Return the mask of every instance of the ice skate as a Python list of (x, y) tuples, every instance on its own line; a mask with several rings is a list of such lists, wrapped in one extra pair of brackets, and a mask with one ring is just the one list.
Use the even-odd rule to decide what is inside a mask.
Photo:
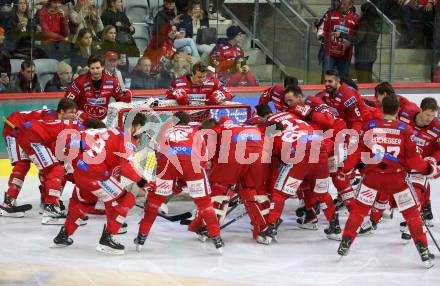
[(60, 231), (57, 235), (53, 240), (53, 244), (54, 243), (52, 247), (65, 247), (69, 246), (73, 244), (73, 240), (70, 238), (69, 237), (66, 230), (63, 225), (63, 227), (61, 227)]
[(433, 221), (433, 216), (431, 206), (431, 202), (429, 201), (422, 210), (421, 213), (423, 219), (427, 227), (432, 227), (434, 226)]
[(336, 212), (333, 218), (329, 223), (329, 224), (328, 228), (324, 229), (324, 231), (328, 239), (340, 241), (341, 239), (341, 235), (342, 231), (339, 224), (339, 216)]
[(118, 234), (123, 234), (127, 233), (128, 224), (124, 222), (123, 224), (122, 222), (122, 224), (119, 230), (118, 229)]
[(222, 254), (224, 245), (225, 245), (220, 235), (213, 237), (212, 240), (214, 244), (214, 245), (220, 254)]
[(434, 261), (435, 256), (429, 252), (428, 246), (422, 245), (424, 244), (420, 241), (417, 241), (415, 244), (420, 256), (423, 263), (424, 263), (425, 267), (429, 269), (430, 268), (434, 266), (433, 259)]
[(367, 219), (361, 226), (359, 229), (358, 234), (359, 236), (371, 234), (373, 233), (373, 231), (377, 229), (377, 223), (372, 222), (370, 219)]
[(404, 242), (405, 243), (409, 242), (411, 239), (411, 234), (410, 234), (407, 226), (407, 222), (405, 221), (404, 221), (400, 223), (400, 226), (401, 238)]
[(305, 212), (305, 216), (297, 219), (297, 221), (299, 228), (303, 229), (314, 230), (318, 230), (318, 220), (314, 209), (308, 210), (306, 208)]
[(143, 246), (147, 238), (147, 235), (145, 235), (139, 232), (137, 236), (134, 240), (134, 242), (136, 246), (136, 250), (137, 252), (141, 252)]
[(66, 217), (67, 217), (65, 213), (61, 211), (59, 207), (53, 204), (45, 204), (44, 209), (42, 221), (43, 226), (44, 225), (60, 225), (64, 224)]
[(353, 241), (352, 240), (350, 237), (346, 237), (344, 238), (343, 238), (338, 248), (337, 252), (341, 257), (346, 256), (348, 255), (350, 247)]
[(200, 231), (196, 232), (197, 236), (197, 239), (202, 242), (204, 243), (205, 242), (209, 239), (209, 235), (207, 230), (206, 228), (202, 228)]
[(106, 231), (106, 227), (104, 224), (104, 227), (103, 232), (98, 245), (96, 249), (97, 251), (102, 252), (107, 254), (122, 255), (124, 254), (124, 251), (125, 247), (116, 240), (113, 237), (110, 233)]
[(337, 213), (340, 213), (342, 215), (348, 215), (348, 210), (344, 202), (340, 196), (339, 196), (333, 200), (334, 205)]
[(25, 212), (31, 209), (32, 205), (28, 204), (17, 206), (16, 204), (16, 200), (10, 197), (5, 193), (4, 197), (4, 201), (2, 205), (0, 205), (0, 216), (11, 217), (20, 218), (24, 216)]
[(276, 229), (276, 225), (272, 224), (269, 224), (267, 228), (258, 235), (256, 241), (261, 244), (270, 245), (270, 244), (274, 238), (276, 240), (277, 231)]

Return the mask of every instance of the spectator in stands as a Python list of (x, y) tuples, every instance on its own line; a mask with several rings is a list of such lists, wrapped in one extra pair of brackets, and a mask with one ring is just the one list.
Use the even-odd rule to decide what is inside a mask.
[(7, 50), (4, 48), (5, 40), (5, 32), (4, 28), (0, 26), (0, 51)]
[(75, 25), (75, 32), (71, 31), (72, 35), (72, 42), (75, 43), (79, 32), (81, 29), (86, 28), (91, 32), (92, 36), (94, 42), (97, 43), (101, 41), (98, 35), (104, 28), (99, 12), (97, 8), (94, 4), (94, 0), (78, 0), (74, 6), (70, 3), (73, 6), (69, 15), (70, 19), (71, 27)]
[(223, 38), (219, 39), (217, 44), (211, 52), (211, 65), (215, 67), (219, 78), (226, 86), (257, 86), (258, 84), (255, 78), (250, 71), (249, 66), (246, 65), (243, 49), (239, 45), (243, 38), (243, 34), (241, 30), (238, 26), (230, 26), (227, 30), (227, 38)]
[(152, 74), (151, 71), (152, 64), (150, 59), (146, 57), (140, 57), (136, 65), (133, 69), (129, 76), (131, 80), (131, 89), (154, 89), (158, 87), (157, 82), (160, 76), (159, 74)]
[(324, 41), (324, 72), (335, 68), (336, 67), (341, 77), (347, 77), (352, 55), (353, 45), (346, 39), (342, 38), (338, 38), (333, 35), (333, 32), (344, 32), (350, 35), (352, 35), (360, 17), (357, 15), (353, 6), (353, 0), (342, 0), (337, 10), (327, 12), (327, 16), (324, 21), (323, 33)]
[(191, 72), (192, 65), (193, 61), (192, 62), (192, 57), (187, 54), (183, 52), (176, 52), (171, 59), (169, 72), (173, 80), (186, 74), (190, 74)]
[[(197, 2), (193, 2), (192, 6), (190, 8), (186, 14), (182, 17), (180, 22), (177, 27), (179, 31), (185, 30), (185, 38), (192, 38), (195, 42), (197, 37), (197, 33), (199, 29), (205, 29), (209, 27), (209, 20), (205, 12), (201, 9), (201, 5)], [(197, 45), (198, 50), (200, 54), (209, 54), (212, 50), (215, 44), (210, 45)]]
[(104, 56), (105, 62), (105, 70), (113, 76), (118, 79), (120, 85), (122, 90), (125, 91), (126, 87), (125, 89), (124, 79), (121, 72), (118, 68), (118, 66), (120, 63), (120, 58), (118, 53), (113, 51), (107, 51)]
[(70, 33), (69, 24), (69, 20), (68, 15), (65, 15), (62, 6), (61, 0), (49, 0), (48, 4), (38, 11), (38, 15), (39, 23), (46, 38), (45, 42), (58, 42), (67, 41), (68, 37)]
[(380, 16), (376, 8), (371, 3), (367, 2), (361, 6), (362, 15), (358, 24), (355, 28), (355, 33), (353, 34), (340, 31), (331, 33), (333, 37), (339, 38), (341, 37), (348, 40), (355, 45), (355, 64), (357, 80), (362, 83), (369, 83), (373, 82), (373, 65), (377, 58), (377, 44), (382, 25)]
[(161, 30), (160, 33), (154, 35), (145, 51), (144, 56), (150, 58), (152, 62), (152, 69), (153, 73), (159, 73), (163, 66), (169, 64), (170, 59), (176, 51), (174, 44), (174, 39), (176, 35), (176, 27), (168, 24), (165, 28)]
[(23, 61), (21, 65), (21, 69), (19, 73), (11, 78), (10, 88), (10, 92), (25, 93), (41, 92), (41, 87), (37, 76), (35, 72), (35, 65), (33, 61), (29, 59)]
[(32, 29), (32, 25), (31, 21), (32, 17), (30, 9), (29, 10), (28, 0), (18, 0), (16, 5), (14, 5), (11, 15), (7, 21), (6, 30), (8, 45), (11, 49), (15, 47), (17, 41), (22, 38), (30, 36)]
[(87, 66), (87, 62), (90, 56), (97, 54), (98, 50), (93, 44), (92, 32), (86, 28), (83, 28), (79, 31), (77, 39), (75, 43), (71, 48), (71, 64), (75, 71), (80, 67), (84, 67)]
[[(102, 22), (105, 26), (110, 25), (116, 27), (117, 33), (116, 41), (123, 45), (132, 45), (136, 46), (132, 35), (134, 34), (135, 30), (134, 26), (132, 24), (125, 13), (123, 11), (123, 7), (122, 0), (107, 0), (108, 8), (102, 12), (101, 17)], [(139, 50), (137, 54), (139, 57)]]
[(159, 10), (154, 19), (153, 28), (153, 35), (155, 35), (159, 34), (162, 29), (166, 28), (168, 24), (175, 25), (179, 24), (181, 17), (184, 15), (182, 14), (177, 15), (177, 10), (175, 4), (175, 0), (164, 0), (162, 8)]
[(57, 73), (55, 74), (51, 80), (47, 82), (44, 91), (47, 92), (58, 92), (63, 91), (63, 92), (67, 91), (67, 90), (73, 79), (72, 78), (73, 73), (72, 72), (72, 67), (68, 64), (63, 61), (61, 61), (58, 65)]
[(0, 0), (0, 26), (4, 27), (6, 24), (7, 20), (9, 17), (13, 7), (14, 0)]
[(0, 92), (4, 92), (8, 91), (9, 87), (11, 72), (10, 56), (6, 52), (3, 48), (4, 34), (4, 30), (1, 26), (0, 29)]
[(412, 20), (419, 20), (423, 27), (423, 32), (427, 40), (426, 48), (432, 49), (433, 33), (433, 28), (434, 12), (435, 0), (395, 0), (401, 7), (400, 14), (401, 12), (401, 18), (405, 28), (406, 28), (406, 38), (400, 43), (405, 43), (407, 48), (414, 48), (418, 46), (418, 39), (420, 42), (420, 38), (416, 35), (421, 32), (418, 31), (416, 26)]
[(214, 20), (225, 21), (226, 19), (221, 13), (222, 7), (225, 1), (226, 0), (212, 0), (213, 5), (211, 13), (210, 12), (209, 18), (210, 20)]

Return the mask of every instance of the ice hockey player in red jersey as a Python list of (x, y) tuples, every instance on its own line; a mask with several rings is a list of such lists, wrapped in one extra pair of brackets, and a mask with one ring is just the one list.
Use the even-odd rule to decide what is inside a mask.
[[(399, 120), (410, 125), (414, 129), (413, 139), (423, 158), (439, 163), (440, 157), (440, 122), (437, 117), (438, 105), (434, 98), (428, 97), (421, 101), (420, 109), (416, 109), (411, 104), (399, 109)], [(411, 181), (418, 196), (421, 206), (421, 210), (422, 217), (428, 226), (433, 226), (432, 222), (433, 218), (430, 197), (430, 180), (425, 176), (417, 172), (410, 172), (409, 178)], [(360, 232), (362, 234), (370, 231), (376, 229), (377, 225), (383, 214), (385, 208), (389, 201), (389, 197), (385, 196), (378, 196), (370, 214), (370, 223), (364, 224)], [(411, 238), (406, 229), (402, 228), (402, 239), (409, 239)], [(403, 228), (407, 223), (401, 223)]]
[(206, 145), (201, 132), (196, 128), (189, 125), (190, 121), (190, 116), (183, 111), (179, 111), (165, 124), (158, 136), (158, 148), (156, 178), (156, 190), (148, 194), (147, 203), (144, 209), (144, 216), (140, 222), (138, 235), (134, 241), (139, 252), (144, 244), (158, 213), (159, 208), (173, 192), (173, 187), (178, 179), (186, 183), (190, 195), (197, 207), (197, 216), (202, 218), (205, 223), (208, 234), (215, 246), (220, 252), (224, 244), (220, 234), (220, 228), (210, 196), (210, 188), (206, 173), (204, 166), (205, 158), (207, 152)]
[(17, 140), (19, 144), (32, 162), (38, 168), (40, 172), (44, 173), (44, 179), (42, 183), (43, 191), (43, 197), (44, 209), (43, 213), (42, 224), (58, 224), (64, 221), (65, 213), (61, 211), (59, 202), (61, 195), (62, 189), (65, 183), (65, 172), (62, 154), (62, 148), (56, 145), (59, 138), (61, 138), (61, 132), (68, 130), (79, 130), (83, 128), (78, 122), (70, 120), (32, 120), (23, 124), (23, 128), (19, 133)]
[(114, 77), (104, 70), (104, 60), (99, 56), (91, 56), (88, 60), (88, 65), (89, 71), (75, 79), (66, 92), (66, 97), (75, 101), (78, 107), (77, 117), (83, 121), (89, 117), (96, 118), (101, 120), (105, 118), (107, 114), (108, 106), (112, 97), (117, 101), (130, 102), (132, 96), (130, 90), (122, 91), (117, 78)]
[(265, 90), (261, 95), (259, 99), (259, 105), (268, 104), (271, 102), (273, 103), (276, 110), (279, 111), (285, 111), (288, 107), (288, 106), (285, 99), (284, 92), (285, 88), (289, 86), (297, 86), (298, 84), (298, 79), (294, 77), (287, 76), (284, 80), (284, 86), (278, 85), (273, 86)]
[(0, 215), (5, 216), (22, 217), (25, 213), (17, 209), (16, 201), (24, 181), (26, 175), (30, 168), (31, 161), (17, 140), (17, 136), (20, 131), (24, 129), (23, 123), (35, 120), (66, 120), (73, 119), (74, 113), (77, 105), (70, 99), (61, 99), (56, 110), (41, 109), (28, 112), (26, 111), (20, 111), (14, 112), (7, 118), (7, 122), (3, 129), (3, 135), (6, 145), (9, 159), (13, 167), (13, 169), (8, 182), (8, 189), (5, 193), (3, 204), (0, 207)]
[(220, 85), (220, 81), (212, 75), (208, 74), (208, 67), (200, 61), (193, 66), (191, 75), (185, 75), (175, 79), (171, 84), (171, 88), (166, 93), (166, 99), (175, 99), (179, 105), (189, 105), (191, 100), (205, 101), (208, 104), (219, 104), (232, 99), (232, 94), (224, 87)]
[[(390, 95), (395, 96), (399, 99), (400, 106), (399, 108), (398, 119), (401, 120), (400, 118), (401, 116), (401, 112), (410, 112), (410, 113), (419, 111), (419, 108), (416, 103), (412, 102), (405, 97), (400, 95), (396, 94), (394, 89), (390, 83), (388, 82), (382, 82), (375, 87), (375, 97), (377, 101), (378, 105), (380, 108), (383, 98)], [(405, 122), (403, 119), (402, 121), (408, 124), (409, 124), (409, 122)]]
[(110, 254), (123, 254), (125, 247), (114, 239), (113, 235), (117, 234), (129, 211), (135, 205), (135, 197), (122, 186), (121, 176), (125, 177), (146, 191), (150, 188), (154, 188), (153, 184), (144, 179), (135, 168), (133, 162), (136, 149), (138, 133), (146, 122), (146, 117), (141, 113), (136, 113), (130, 126), (125, 130), (113, 128), (89, 129), (73, 136), (68, 145), (70, 152), (78, 152), (79, 154), (72, 162), (74, 170), (74, 177), (76, 186), (75, 191), (79, 192), (77, 201), (70, 201), (76, 205), (70, 209), (63, 227), (53, 241), (55, 247), (70, 246), (74, 241), (69, 237), (72, 236), (88, 212), (90, 205), (95, 203), (98, 199), (103, 201), (105, 206), (107, 221), (97, 247), (98, 251)]
[(409, 170), (421, 173), (431, 178), (439, 176), (439, 170), (435, 162), (429, 159), (423, 160), (413, 139), (413, 129), (407, 124), (397, 121), (397, 114), (399, 107), (399, 102), (396, 96), (386, 96), (382, 102), (382, 108), (384, 115), (384, 120), (372, 120), (365, 122), (362, 129), (363, 133), (363, 140), (358, 151), (348, 158), (340, 172), (341, 176), (355, 168), (360, 163), (364, 163), (364, 175), (359, 192), (358, 192), (343, 233), (342, 240), (337, 251), (339, 255), (344, 256), (348, 254), (349, 249), (356, 237), (356, 233), (364, 218), (368, 213), (375, 200), (376, 195), (380, 192), (385, 192), (392, 195), (407, 224), (418, 251), (426, 267), (431, 267), (433, 257), (429, 252), (427, 239), (420, 214), (418, 201), (414, 193), (412, 185), (406, 178)]
[(328, 191), (328, 179), (329, 175), (328, 168), (328, 155), (322, 142), (323, 136), (315, 133), (313, 128), (305, 122), (300, 120), (296, 120), (296, 124), (288, 128), (280, 127), (282, 132), (274, 137), (272, 155), (278, 157), (280, 161), (284, 164), (281, 169), (275, 185), (271, 201), (273, 205), (268, 216), (268, 227), (258, 235), (257, 242), (264, 244), (270, 244), (272, 239), (276, 239), (277, 231), (276, 223), (283, 211), (286, 199), (291, 196), (295, 195), (299, 187), (305, 179), (315, 182), (313, 191), (323, 208), (324, 213), (330, 224), (324, 231), (329, 239), (334, 239), (338, 240), (341, 232), (338, 216), (334, 207), (332, 199)]
[(219, 217), (219, 221), (222, 222), (226, 214), (228, 205), (234, 193), (231, 187), (236, 186), (235, 190), (237, 191), (246, 209), (253, 226), (253, 238), (255, 239), (259, 232), (266, 227), (265, 213), (263, 209), (263, 205), (268, 199), (263, 188), (263, 178), (265, 174), (263, 172), (263, 134), (257, 126), (238, 124), (226, 117), (220, 119), (219, 122), (211, 119), (209, 125), (204, 122), (203, 126), (207, 128), (212, 128), (217, 134), (216, 156), (213, 160), (213, 165), (209, 175), (212, 191), (212, 200), (217, 203), (215, 204)]

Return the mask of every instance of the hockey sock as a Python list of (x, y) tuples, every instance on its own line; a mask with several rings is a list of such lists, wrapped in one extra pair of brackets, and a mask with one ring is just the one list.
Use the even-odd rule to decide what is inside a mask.
[(414, 242), (421, 241), (424, 245), (428, 245), (426, 234), (424, 230), (423, 222), (420, 216), (420, 212), (418, 211), (417, 206), (414, 206), (410, 208), (401, 212), (403, 217), (407, 222), (408, 228)]
[(26, 175), (30, 168), (30, 161), (19, 161), (14, 164), (13, 169), (8, 182), (9, 187), (7, 191), (7, 196), (12, 197), (10, 198), (16, 199), (21, 189)]
[(280, 217), (282, 213), (284, 208), (285, 202), (288, 196), (285, 194), (277, 190), (274, 190), (272, 198), (273, 205), (273, 209), (270, 210), (268, 218), (268, 224), (275, 224)]
[(324, 193), (318, 193), (314, 192), (316, 198), (320, 204), (322, 210), (327, 220), (330, 221), (332, 220), (336, 212), (332, 197), (331, 196), (328, 192)]
[(81, 224), (82, 220), (85, 218), (86, 214), (83, 209), (83, 206), (81, 202), (78, 202), (74, 207), (70, 208), (69, 207), (69, 212), (64, 224), (64, 226), (66, 230), (68, 235), (71, 236)]
[(148, 199), (146, 207), (144, 209), (144, 216), (142, 220), (140, 221), (139, 232), (143, 234), (144, 235), (148, 235), (153, 224), (157, 216), (159, 208), (166, 200), (167, 196), (161, 196), (154, 193), (150, 193), (148, 196)]
[(135, 198), (133, 193), (125, 192), (125, 194), (115, 200), (111, 201), (105, 203), (106, 211), (108, 208), (112, 210), (109, 212), (110, 216), (107, 216), (107, 231), (112, 234), (117, 234), (121, 226), (124, 222), (127, 215), (129, 211), (135, 204)]
[(197, 211), (196, 215), (194, 219), (188, 226), (188, 230), (192, 232), (197, 232), (201, 230), (202, 228), (206, 226), (205, 222), (204, 221), (201, 213), (197, 209)]
[(56, 163), (46, 170), (46, 174), (44, 178), (44, 182), (43, 186), (45, 195), (44, 200), (44, 204), (52, 204), (59, 205), (59, 200), (61, 196), (61, 192), (64, 181), (64, 169), (62, 165), (58, 163)]
[(352, 205), (352, 209), (349, 215), (347, 222), (346, 222), (342, 238), (349, 237), (354, 241), (357, 235), (357, 231), (363, 222), (364, 217), (367, 215), (371, 207), (362, 203), (357, 200), (355, 200)]
[(308, 209), (312, 209), (316, 203), (317, 197), (311, 189), (305, 190), (303, 198), (305, 207)]
[(421, 192), (422, 197), (421, 202), (421, 208), (423, 209), (430, 201), (430, 196), (431, 192), (430, 191), (430, 186), (428, 182), (428, 185), (424, 188), (422, 190), (422, 194)]
[(341, 198), (344, 203), (349, 211), (351, 210), (351, 205), (354, 200), (354, 192), (352, 187), (350, 183), (350, 179), (348, 177), (343, 180), (339, 179), (334, 172), (331, 175), (332, 181), (334, 185), (337, 190), (338, 194)]
[(239, 190), (239, 194), (243, 201), (243, 203), (253, 226), (253, 234), (254, 240), (258, 235), (267, 225), (266, 219), (262, 213), (258, 204), (256, 200), (256, 196), (257, 194), (255, 189), (245, 188)]
[(220, 233), (220, 226), (214, 209), (211, 201), (210, 197), (204, 197), (202, 198), (193, 198), (194, 201), (197, 207), (198, 212), (200, 217), (204, 219), (203, 220), (206, 224), (207, 230), (211, 238), (219, 235)]
[(386, 208), (389, 203), (389, 195), (385, 193), (381, 192), (379, 192), (376, 197), (376, 199), (371, 210), (370, 216), (370, 220), (375, 223), (377, 224), (380, 220), (381, 219)]

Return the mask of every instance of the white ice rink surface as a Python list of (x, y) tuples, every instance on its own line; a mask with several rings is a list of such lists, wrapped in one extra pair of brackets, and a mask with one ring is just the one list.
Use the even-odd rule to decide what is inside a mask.
[[(19, 197), (19, 204), (30, 203), (35, 207), (25, 217), (19, 219), (0, 217), (0, 285), (160, 285), (281, 285), (339, 285), (387, 285), (436, 286), (440, 285), (440, 257), (434, 269), (425, 270), (413, 243), (403, 244), (400, 238), (399, 225), (400, 217), (398, 213), (393, 220), (384, 220), (374, 234), (357, 238), (348, 256), (338, 262), (336, 251), (339, 242), (327, 240), (323, 232), (326, 218), (320, 216), (321, 225), (318, 231), (299, 230), (296, 225), (294, 211), (298, 202), (291, 199), (283, 214), (284, 221), (279, 230), (279, 242), (268, 246), (260, 245), (252, 241), (249, 221), (246, 217), (226, 228), (221, 234), (226, 244), (222, 257), (215, 250), (212, 242), (201, 243), (184, 226), (158, 218), (147, 240), (142, 253), (135, 252), (133, 240), (137, 233), (137, 224), (142, 214), (140, 208), (135, 208), (130, 214), (127, 221), (129, 225), (128, 233), (117, 237), (126, 247), (126, 254), (122, 256), (107, 256), (95, 250), (104, 222), (104, 217), (91, 216), (88, 225), (80, 228), (73, 236), (74, 244), (68, 248), (58, 249), (49, 248), (52, 240), (59, 230), (60, 226), (42, 226), (38, 213), (39, 195), (36, 177), (29, 177)], [(440, 243), (440, 182), (432, 185), (432, 199), (435, 227), (430, 228)], [(170, 202), (170, 213), (174, 214), (193, 209), (192, 202)], [(0, 177), (0, 188), (6, 190), (8, 178)], [(430, 239), (430, 250), (439, 257), (439, 253)], [(70, 194), (67, 190), (62, 196), (66, 202)], [(242, 210), (238, 210), (230, 216), (238, 215)]]

